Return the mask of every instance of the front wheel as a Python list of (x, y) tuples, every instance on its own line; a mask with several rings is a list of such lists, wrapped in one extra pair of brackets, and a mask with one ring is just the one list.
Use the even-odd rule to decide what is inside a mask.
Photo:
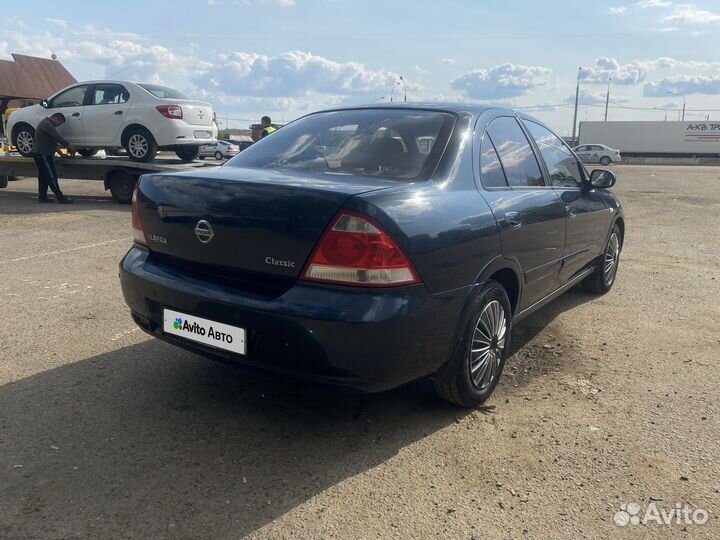
[(14, 145), (22, 156), (27, 157), (32, 157), (33, 154), (35, 130), (30, 125), (22, 124), (17, 128), (15, 136)]
[(608, 156), (604, 156), (599, 160), (600, 165), (605, 166), (611, 165), (612, 161)]
[(612, 287), (615, 281), (619, 264), (619, 260), (622, 247), (622, 239), (619, 226), (615, 224), (608, 239), (605, 249), (593, 274), (583, 281), (583, 287), (587, 290), (594, 293), (601, 294), (607, 293)]
[(216, 151), (214, 155), (215, 159), (217, 160), (221, 160), (223, 159), (223, 155), (220, 151)]
[(89, 149), (85, 148), (87, 149), (79, 149), (78, 152), (81, 156), (86, 157), (91, 157), (97, 154), (98, 153), (98, 149)]
[(187, 162), (195, 160), (198, 156), (200, 152), (200, 146), (183, 146), (176, 149), (176, 155), (182, 160)]
[(128, 133), (125, 145), (126, 150), (130, 159), (134, 161), (143, 162), (147, 162), (153, 160), (157, 152), (157, 144), (151, 134), (146, 130), (142, 128), (136, 128)]
[(483, 286), (474, 302), (473, 313), (463, 331), (462, 341), (458, 346), (454, 355), (444, 370), (433, 379), (435, 389), (439, 396), (452, 403), (465, 407), (476, 407), (488, 399), (497, 385), (503, 370), (510, 344), (512, 315), (510, 303), (506, 291), (498, 282), (490, 281)]

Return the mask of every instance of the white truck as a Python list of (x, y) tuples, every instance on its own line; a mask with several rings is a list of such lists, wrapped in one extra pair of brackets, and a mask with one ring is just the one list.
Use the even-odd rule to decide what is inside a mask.
[(720, 156), (720, 121), (687, 121), (683, 122), (643, 121), (611, 121), (605, 122), (580, 122), (579, 144), (601, 144), (619, 149), (623, 156), (664, 157), (711, 157), (716, 158)]

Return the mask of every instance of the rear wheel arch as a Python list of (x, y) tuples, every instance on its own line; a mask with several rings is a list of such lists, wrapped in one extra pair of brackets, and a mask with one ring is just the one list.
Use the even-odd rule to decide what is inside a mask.
[(498, 282), (505, 290), (508, 296), (513, 315), (515, 313), (519, 304), (520, 286), (520, 282), (518, 276), (514, 270), (508, 267), (496, 271), (488, 279)]
[(123, 130), (121, 137), (121, 144), (124, 148), (128, 141), (128, 139), (131, 133), (132, 132), (137, 129), (141, 129), (147, 131), (151, 135), (153, 135), (151, 131), (145, 126), (141, 124), (137, 123), (133, 123), (126, 126)]

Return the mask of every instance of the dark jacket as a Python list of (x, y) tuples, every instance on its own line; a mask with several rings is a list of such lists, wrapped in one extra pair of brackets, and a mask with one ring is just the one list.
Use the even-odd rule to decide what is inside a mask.
[(55, 127), (49, 118), (45, 118), (39, 122), (35, 130), (34, 153), (42, 155), (52, 156), (57, 149), (58, 144), (66, 148), (69, 144), (57, 131)]

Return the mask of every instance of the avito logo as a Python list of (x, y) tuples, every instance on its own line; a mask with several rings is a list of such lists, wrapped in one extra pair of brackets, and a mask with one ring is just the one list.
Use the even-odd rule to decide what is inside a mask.
[(212, 326), (207, 330), (196, 322), (190, 323), (187, 319), (183, 321), (183, 318), (176, 318), (173, 324), (174, 329), (178, 330), (182, 330), (202, 336), (207, 336), (212, 339), (230, 344), (233, 342), (233, 338), (230, 334), (214, 330)]

